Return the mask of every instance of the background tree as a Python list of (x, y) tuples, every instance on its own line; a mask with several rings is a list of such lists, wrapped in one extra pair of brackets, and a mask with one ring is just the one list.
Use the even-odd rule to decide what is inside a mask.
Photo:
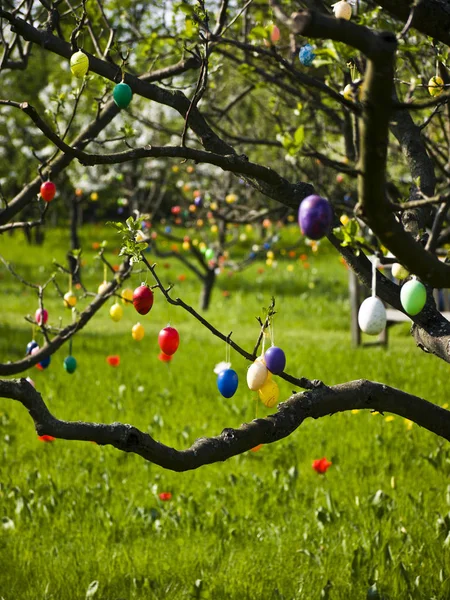
[[(327, 236), (365, 285), (370, 286), (373, 265), (360, 250), (362, 246), (383, 257), (388, 251), (427, 286), (427, 305), (413, 316), (412, 334), (420, 348), (450, 363), (450, 325), (435, 307), (431, 288), (450, 287), (450, 266), (436, 254), (448, 236), (448, 95), (444, 90), (449, 81), (447, 70), (449, 6), (437, 0), (415, 6), (406, 2), (356, 2), (353, 20), (337, 19), (326, 2), (316, 10), (301, 10), (292, 2), (236, 5), (226, 2), (139, 5), (83, 6), (76, 9), (64, 4), (47, 8), (30, 0), (17, 6), (8, 2), (0, 11), (2, 22), (2, 74), (12, 81), (1, 86), (10, 96), (0, 101), (9, 128), (11, 143), (37, 152), (36, 165), (40, 175), (25, 183), (29, 166), (19, 163), (22, 186), (18, 187), (16, 174), (2, 172), (3, 208), (0, 213), (0, 232), (43, 223), (42, 200), (36, 200), (43, 179), (56, 180), (64, 169), (73, 179), (80, 172), (75, 159), (93, 180), (114, 179), (121, 164), (141, 160), (150, 171), (155, 164), (175, 159), (209, 164), (244, 179), (255, 191), (293, 211), (314, 190), (330, 199), (336, 210), (356, 219), (354, 227), (342, 226)], [(233, 430), (226, 429), (216, 438), (201, 439), (185, 452), (168, 448), (132, 426), (63, 422), (52, 416), (41, 397), (25, 380), (1, 380), (0, 395), (20, 401), (30, 412), (39, 433), (67, 439), (92, 440), (136, 453), (169, 469), (184, 470), (233, 456), (262, 443), (270, 443), (290, 434), (304, 419), (362, 407), (399, 414), (449, 440), (450, 413), (436, 405), (388, 386), (363, 380), (330, 387), (321, 382), (283, 373), (279, 376), (308, 391), (294, 394), (275, 414)], [(46, 358), (81, 328), (130, 273), (129, 256), (142, 260), (155, 279), (155, 285), (169, 303), (181, 306), (248, 360), (256, 360), (259, 342), (252, 353), (240, 347), (178, 298), (174, 299), (136, 243), (137, 223), (130, 221), (124, 231), (126, 257), (119, 274), (72, 325), (60, 332), (33, 356), (0, 366), (0, 375), (13, 375)], [(68, 73), (60, 67), (81, 47), (89, 60), (89, 75), (77, 87), (70, 104), (57, 97), (49, 115), (45, 113), (46, 99)], [(399, 286), (378, 272), (376, 279), (378, 297), (404, 312)], [(15, 74), (36, 64), (48, 66), (24, 100)], [(123, 81), (135, 95), (127, 111), (119, 109), (111, 99), (112, 88)], [(303, 50), (303, 64), (316, 60), (309, 66), (298, 64), (296, 54), (309, 41), (316, 47)], [(33, 209), (34, 220), (16, 221), (24, 209)], [(369, 226), (375, 237), (367, 243), (360, 225)], [(40, 81), (48, 81), (48, 89), (42, 89), (40, 103), (36, 91)], [(90, 148), (95, 139), (101, 151)], [(38, 289), (42, 309), (43, 286)], [(150, 66), (148, 56), (157, 57)]]

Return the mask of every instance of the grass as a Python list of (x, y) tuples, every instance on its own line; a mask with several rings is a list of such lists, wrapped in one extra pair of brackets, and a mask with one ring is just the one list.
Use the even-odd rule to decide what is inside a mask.
[[(366, 598), (443, 600), (450, 597), (450, 451), (447, 443), (394, 415), (344, 414), (305, 423), (287, 439), (227, 461), (182, 474), (169, 472), (112, 448), (59, 440), (48, 444), (38, 441), (31, 421), (21, 405), (0, 398), (0, 518), (0, 598), (7, 600), (68, 600), (93, 597), (97, 600), (166, 599), (330, 599)], [(224, 345), (184, 312), (168, 307), (158, 295), (151, 313), (141, 319), (147, 332), (142, 342), (134, 342), (129, 334), (138, 314), (126, 307), (122, 322), (112, 323), (105, 308), (74, 341), (73, 348), (79, 367), (71, 376), (62, 367), (68, 348), (59, 349), (47, 371), (30, 370), (29, 374), (58, 418), (130, 422), (165, 443), (183, 449), (200, 436), (216, 435), (223, 429), (269, 413), (245, 387), (246, 362), (232, 352), (232, 362), (241, 380), (237, 394), (228, 401), (218, 395), (213, 367), (226, 356)], [(309, 270), (296, 259), (293, 273), (287, 270), (288, 261), (279, 256), (276, 270), (258, 262), (244, 273), (219, 277), (208, 319), (246, 348), (252, 348), (259, 329), (254, 318), (276, 293), (275, 343), (286, 350), (288, 371), (332, 384), (362, 377), (382, 381), (443, 405), (447, 400), (448, 366), (416, 349), (405, 324), (395, 327), (388, 346), (351, 349), (346, 271), (331, 250), (322, 246), (316, 257), (308, 253)], [(22, 316), (35, 313), (35, 292), (21, 288), (2, 267), (0, 278), (3, 299), (0, 326), (0, 362), (21, 358), (32, 331)], [(23, 275), (37, 282), (49, 276), (48, 257), (64, 262), (66, 231), (50, 231), (44, 248), (26, 247), (20, 235), (0, 239), (0, 251)], [(113, 233), (90, 227), (82, 232), (86, 282), (94, 291), (104, 277), (90, 244), (107, 236), (113, 249)], [(157, 332), (169, 321), (180, 330), (181, 345), (170, 366), (158, 361)], [(175, 293), (196, 307), (199, 294), (197, 281), (186, 271), (186, 280), (177, 284)], [(52, 323), (70, 320), (53, 290), (47, 304)], [(172, 260), (158, 267), (164, 281), (175, 281), (185, 270)], [(312, 471), (311, 461), (324, 455), (334, 463), (324, 477)], [(122, 364), (116, 370), (106, 365), (105, 356), (118, 353)], [(281, 399), (289, 397), (292, 387), (281, 381)], [(130, 287), (138, 285), (143, 275), (133, 275)], [(160, 501), (160, 492), (171, 492), (171, 500)]]

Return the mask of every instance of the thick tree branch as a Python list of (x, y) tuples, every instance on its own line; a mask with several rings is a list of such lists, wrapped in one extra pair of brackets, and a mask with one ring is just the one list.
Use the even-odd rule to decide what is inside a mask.
[(18, 401), (27, 409), (34, 422), (38, 435), (50, 435), (56, 438), (68, 440), (93, 441), (101, 445), (111, 445), (121, 451), (135, 453), (148, 461), (167, 469), (179, 472), (196, 469), (204, 465), (226, 460), (251, 449), (259, 444), (273, 443), (290, 435), (308, 418), (316, 419), (344, 411), (356, 409), (369, 409), (381, 412), (391, 412), (407, 419), (450, 441), (450, 412), (421, 398), (382, 384), (363, 380), (354, 381), (330, 387), (324, 386), (313, 391), (295, 394), (278, 406), (277, 412), (263, 419), (257, 419), (242, 425), (237, 429), (227, 428), (217, 437), (197, 439), (191, 447), (185, 450), (178, 450), (155, 441), (151, 436), (130, 425), (120, 423), (104, 424), (78, 421), (74, 422), (61, 420), (52, 415), (39, 393), (25, 379), (15, 380), (0, 380), (0, 396)]

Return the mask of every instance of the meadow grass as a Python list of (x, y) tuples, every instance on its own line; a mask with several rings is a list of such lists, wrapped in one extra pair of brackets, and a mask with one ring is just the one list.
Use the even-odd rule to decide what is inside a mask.
[[(0, 398), (0, 518), (0, 597), (5, 600), (140, 599), (331, 599), (366, 598), (443, 600), (450, 597), (450, 451), (447, 443), (399, 417), (360, 411), (306, 422), (287, 439), (221, 463), (180, 474), (164, 470), (136, 456), (93, 444), (61, 441), (43, 443), (38, 440), (32, 422), (21, 405)], [(71, 376), (62, 369), (68, 346), (59, 349), (46, 372), (28, 371), (54, 414), (59, 418), (132, 423), (165, 444), (184, 449), (196, 439), (269, 413), (245, 386), (246, 361), (232, 352), (231, 359), (241, 381), (236, 395), (227, 401), (217, 393), (214, 365), (225, 358), (225, 345), (180, 308), (170, 308), (158, 294), (152, 312), (142, 318), (128, 306), (120, 323), (112, 323), (106, 306), (72, 342), (79, 369)], [(279, 256), (276, 270), (259, 261), (243, 273), (220, 275), (207, 316), (213, 324), (247, 349), (252, 349), (259, 330), (255, 318), (276, 295), (275, 343), (286, 350), (288, 372), (333, 384), (363, 377), (396, 386), (440, 404), (448, 402), (448, 366), (416, 349), (405, 324), (393, 328), (388, 349), (377, 346), (352, 349), (350, 343), (347, 273), (332, 250), (323, 245), (316, 256), (308, 250), (308, 270), (298, 261)], [(21, 358), (33, 332), (23, 317), (37, 309), (35, 292), (22, 287), (1, 267), (2, 315), (0, 322), (0, 362)], [(40, 283), (50, 275), (49, 258), (63, 263), (67, 245), (65, 229), (51, 231), (43, 248), (27, 247), (20, 234), (0, 239), (0, 252), (23, 276)], [(114, 233), (90, 226), (82, 231), (85, 282), (94, 292), (104, 275), (91, 247), (92, 242), (109, 238), (108, 259), (116, 263)], [(194, 277), (174, 260), (161, 261), (157, 269), (165, 282), (177, 282), (174, 294), (197, 307), (200, 286)], [(170, 366), (158, 360), (157, 333), (169, 322), (180, 331), (181, 345)], [(68, 323), (71, 317), (54, 291), (50, 290), (47, 305), (52, 323)], [(310, 468), (313, 460), (324, 456), (334, 463), (324, 477)], [(147, 333), (139, 344), (130, 337), (131, 326), (140, 319)], [(115, 370), (104, 360), (108, 354), (120, 354), (122, 364)], [(280, 399), (288, 399), (293, 387), (281, 380)], [(138, 286), (144, 275), (134, 274), (127, 287)], [(160, 501), (160, 492), (171, 492), (171, 500)], [(64, 290), (68, 278), (58, 276)]]

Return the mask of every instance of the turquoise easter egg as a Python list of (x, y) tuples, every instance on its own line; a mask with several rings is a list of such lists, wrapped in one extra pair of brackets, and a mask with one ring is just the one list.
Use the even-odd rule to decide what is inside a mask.
[(115, 103), (118, 107), (122, 109), (127, 108), (131, 101), (132, 97), (132, 91), (129, 85), (123, 82), (118, 84), (114, 87), (113, 94), (113, 99)]
[(400, 298), (402, 306), (408, 315), (414, 316), (418, 314), (423, 308), (426, 302), (426, 290), (424, 285), (419, 281), (414, 279), (407, 282), (401, 287)]

